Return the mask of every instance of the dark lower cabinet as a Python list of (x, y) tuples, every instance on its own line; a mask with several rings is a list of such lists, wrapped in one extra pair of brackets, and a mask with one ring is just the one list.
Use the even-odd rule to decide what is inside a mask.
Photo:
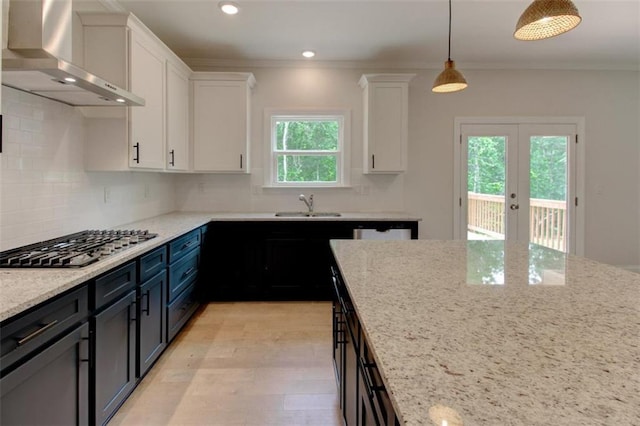
[(264, 271), (263, 252), (263, 246), (258, 229), (250, 223), (244, 226), (234, 223), (228, 225), (222, 222), (210, 223), (209, 232), (216, 241), (207, 245), (207, 250), (203, 259), (207, 273), (207, 278), (202, 287), (202, 293), (205, 300), (259, 300), (263, 298), (262, 275)]
[(170, 262), (168, 268), (169, 281), (168, 282), (165, 303), (166, 301), (167, 332), (166, 330), (167, 341), (170, 342), (196, 311), (199, 305), (199, 299), (202, 293), (200, 289), (202, 278), (200, 273), (201, 247), (202, 235), (206, 234), (205, 227), (193, 231), (182, 237), (175, 240), (168, 245)]
[(95, 386), (94, 409), (94, 423), (99, 426), (106, 423), (134, 388), (136, 383), (136, 368), (135, 364), (136, 352), (136, 311), (135, 307), (136, 293), (135, 289), (93, 317), (95, 347), (94, 356), (94, 382)]
[(333, 356), (339, 390), (341, 409), (346, 426), (395, 426), (399, 424), (398, 420), (372, 353), (370, 349), (365, 335), (361, 328), (359, 319), (337, 268), (334, 264), (330, 269), (333, 292)]
[(1, 402), (0, 411), (0, 425), (57, 425), (64, 426), (89, 424), (89, 327), (86, 323), (69, 332), (41, 351), (35, 356), (0, 379)]
[(158, 273), (139, 287), (138, 301), (138, 345), (137, 368), (137, 377), (143, 377), (165, 348), (167, 346), (165, 297), (167, 286), (167, 273), (165, 268)]
[(310, 237), (302, 238), (285, 235), (283, 236), (269, 236), (264, 242), (265, 257), (264, 276), (264, 293), (268, 299), (285, 300), (290, 298), (299, 299), (323, 300), (331, 297), (326, 284), (328, 278), (326, 268), (320, 268), (316, 265), (328, 265), (329, 256), (327, 240)]
[[(105, 425), (158, 358), (199, 306), (198, 289), (200, 285), (200, 243), (207, 227), (201, 227), (185, 234), (97, 277), (67, 292), (0, 323), (0, 425), (42, 426)], [(214, 277), (214, 271), (207, 267), (207, 277)]]

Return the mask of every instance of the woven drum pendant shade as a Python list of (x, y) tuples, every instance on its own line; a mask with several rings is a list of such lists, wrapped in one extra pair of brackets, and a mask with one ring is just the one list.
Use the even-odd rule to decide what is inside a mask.
[(434, 82), (432, 90), (433, 92), (442, 93), (453, 92), (465, 89), (468, 85), (464, 77), (459, 71), (455, 69), (455, 62), (451, 60), (447, 60), (445, 63), (445, 68), (438, 76)]
[(516, 26), (514, 37), (520, 40), (538, 40), (553, 37), (568, 31), (576, 27), (582, 20), (576, 7), (571, 0), (534, 0), (532, 4), (523, 12)]
[(433, 84), (432, 91), (436, 93), (446, 93), (458, 91), (465, 89), (468, 85), (461, 72), (455, 69), (455, 62), (451, 60), (451, 24), (452, 16), (451, 9), (452, 11), (451, 0), (449, 0), (449, 14), (448, 37), (448, 59), (444, 65), (444, 69), (437, 77)]

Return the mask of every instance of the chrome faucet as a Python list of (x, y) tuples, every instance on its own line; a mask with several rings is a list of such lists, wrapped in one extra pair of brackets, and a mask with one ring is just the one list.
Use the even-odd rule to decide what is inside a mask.
[(307, 198), (304, 194), (300, 194), (299, 196), (299, 200), (304, 202), (308, 208), (308, 213), (313, 213), (313, 194), (310, 195), (308, 199)]

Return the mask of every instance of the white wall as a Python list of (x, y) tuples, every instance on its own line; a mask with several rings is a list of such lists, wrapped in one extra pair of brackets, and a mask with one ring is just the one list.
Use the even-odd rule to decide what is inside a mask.
[(409, 172), (396, 176), (365, 176), (361, 174), (362, 156), (362, 99), (357, 82), (361, 74), (370, 70), (317, 68), (254, 68), (235, 71), (253, 71), (258, 82), (253, 95), (252, 115), (251, 175), (185, 175), (177, 177), (177, 205), (180, 210), (255, 211), (297, 210), (305, 207), (297, 199), (298, 190), (262, 189), (263, 147), (268, 146), (263, 133), (263, 114), (266, 107), (348, 107), (352, 109), (352, 189), (315, 190), (318, 210), (359, 211), (405, 211), (423, 218), (420, 228), (421, 238), (450, 239), (453, 235), (453, 124), (455, 116), (585, 116), (586, 131), (586, 200), (585, 256), (620, 265), (640, 263), (640, 174), (640, 131), (637, 124), (640, 113), (639, 94), (634, 88), (638, 86), (639, 72), (625, 71), (463, 70), (471, 86), (457, 94), (437, 95), (429, 91), (438, 70), (417, 70), (418, 76), (410, 83)]
[[(0, 251), (82, 230), (111, 227), (175, 210), (173, 177), (156, 173), (88, 173), (84, 171), (83, 157), (84, 119), (78, 109), (2, 86), (3, 134), (3, 152), (0, 156)], [(111, 194), (106, 204), (104, 198), (105, 186)]]

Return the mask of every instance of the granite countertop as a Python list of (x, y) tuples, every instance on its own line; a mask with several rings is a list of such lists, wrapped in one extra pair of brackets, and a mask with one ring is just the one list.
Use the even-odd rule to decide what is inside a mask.
[(339, 217), (316, 217), (312, 218), (302, 217), (277, 217), (272, 213), (220, 213), (203, 212), (199, 213), (171, 213), (115, 227), (112, 229), (143, 229), (159, 235), (152, 239), (86, 267), (68, 269), (46, 268), (24, 269), (0, 268), (0, 321), (7, 319), (95, 277), (177, 237), (193, 229), (213, 221), (327, 221), (331, 220), (386, 221), (414, 221), (419, 219), (403, 213), (345, 213)]
[(640, 275), (589, 260), (532, 245), (505, 244), (499, 241), (364, 241), (334, 240), (331, 245), (360, 320), (399, 418), (407, 425), (621, 425), (640, 425)]
[(0, 269), (0, 322), (78, 285), (163, 244), (184, 233), (210, 222), (211, 215), (202, 213), (187, 214), (183, 213), (173, 213), (116, 227), (113, 229), (145, 229), (158, 234), (156, 238), (138, 244), (134, 247), (110, 256), (93, 264), (80, 268), (4, 268)]

